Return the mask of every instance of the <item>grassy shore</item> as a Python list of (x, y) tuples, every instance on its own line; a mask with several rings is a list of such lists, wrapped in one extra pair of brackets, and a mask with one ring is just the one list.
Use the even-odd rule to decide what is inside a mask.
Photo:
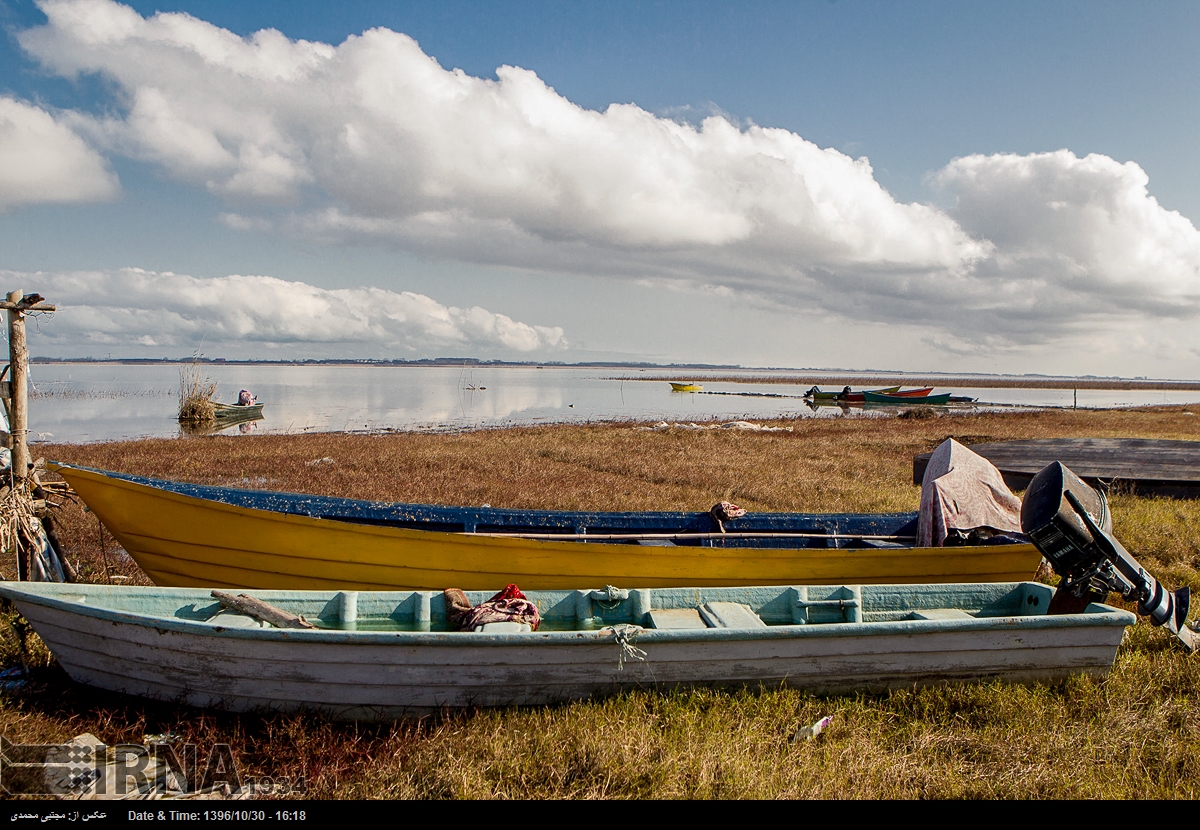
[[(337, 723), (314, 716), (230, 716), (102, 693), (73, 685), (33, 637), (31, 682), (0, 697), (0, 733), (17, 742), (58, 742), (89, 731), (111, 745), (170, 731), (199, 746), (230, 743), (243, 775), (304, 778), (313, 797), (756, 797), (1194, 798), (1200, 795), (1200, 659), (1183, 656), (1165, 633), (1141, 622), (1129, 632), (1110, 678), (1029, 687), (998, 683), (936, 687), (874, 695), (818, 697), (780, 688), (672, 693), (643, 691), (605, 700), (536, 709), (456, 712), (416, 721), (376, 725)], [(558, 426), (451, 434), (325, 435), (186, 438), (38, 448), (35, 454), (67, 462), (188, 481), (417, 502), (559, 509), (705, 509), (723, 498), (755, 511), (865, 511), (916, 510), (920, 490), (911, 483), (912, 457), (952, 436), (966, 443), (1038, 437), (1150, 437), (1200, 440), (1200, 409), (1167, 407), (1116, 411), (1058, 411), (903, 418), (802, 419), (774, 422), (791, 432), (653, 429), (632, 425)], [(1112, 499), (1116, 536), (1166, 583), (1200, 589), (1200, 501), (1141, 498), (1119, 494)], [(91, 516), (70, 503), (60, 512), (60, 533), (83, 580), (145, 580)], [(797, 728), (831, 714), (831, 726), (815, 741), (790, 743)], [(6, 624), (0, 642), (0, 663), (16, 665), (18, 640)]]

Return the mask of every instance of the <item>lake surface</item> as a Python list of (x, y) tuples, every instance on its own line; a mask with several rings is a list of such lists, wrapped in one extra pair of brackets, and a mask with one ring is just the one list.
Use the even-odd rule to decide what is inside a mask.
[[(670, 379), (703, 381), (704, 393), (673, 393), (665, 370), (547, 367), (272, 366), (208, 365), (202, 368), (218, 387), (217, 400), (234, 403), (241, 389), (251, 390), (265, 406), (263, 420), (225, 429), (222, 434), (328, 431), (455, 430), (549, 423), (580, 423), (602, 421), (692, 422), (772, 419), (782, 417), (871, 417), (874, 413), (855, 408), (846, 413), (833, 406), (811, 410), (801, 399), (806, 387), (752, 381), (774, 373), (763, 371), (690, 372)], [(37, 364), (31, 366), (30, 441), (74, 443), (181, 435), (178, 414), (179, 365)], [(978, 398), (982, 405), (1068, 407), (1075, 403), (1073, 389), (960, 387), (935, 389)], [(1200, 400), (1198, 391), (1078, 390), (1079, 408), (1195, 403)], [(710, 381), (714, 375), (752, 379), (747, 383)]]

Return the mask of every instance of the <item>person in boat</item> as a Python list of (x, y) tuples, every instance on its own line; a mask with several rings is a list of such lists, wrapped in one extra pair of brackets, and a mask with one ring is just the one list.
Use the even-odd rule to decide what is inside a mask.
[(239, 393), (237, 405), (242, 406), (251, 406), (257, 403), (257, 397), (253, 395), (247, 390), (243, 389)]
[(841, 392), (839, 396), (840, 398), (845, 399), (849, 397), (852, 393), (852, 387), (847, 384)]

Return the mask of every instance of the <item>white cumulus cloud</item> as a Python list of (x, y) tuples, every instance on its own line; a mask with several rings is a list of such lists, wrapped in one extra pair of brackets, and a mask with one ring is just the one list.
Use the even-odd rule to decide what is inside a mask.
[(117, 178), (108, 168), (103, 158), (68, 127), (40, 108), (6, 96), (0, 96), (0, 214), (17, 206), (44, 203), (74, 203), (100, 201), (114, 198), (119, 190)]
[(305, 194), (326, 197), (328, 204), (297, 217), (305, 232), (388, 238), (415, 247), (493, 261), (598, 272), (615, 254), (614, 270), (694, 271), (713, 254), (729, 253), (716, 270), (740, 270), (738, 249), (750, 248), (784, 279), (809, 267), (958, 269), (987, 251), (934, 209), (897, 203), (875, 180), (869, 163), (814, 144), (786, 130), (736, 126), (717, 114), (694, 126), (655, 116), (636, 106), (616, 103), (600, 113), (574, 105), (525, 68), (501, 66), (494, 81), (443, 68), (409, 37), (380, 27), (334, 45), (290, 40), (272, 29), (244, 38), (183, 13), (161, 13), (148, 18), (108, 0), (48, 0), (41, 5), (50, 22), (20, 35), (21, 45), (51, 70), (67, 76), (92, 72), (114, 80), (121, 93), (121, 112), (107, 117), (78, 116), (78, 127), (109, 148), (160, 164), (174, 175), (241, 202), (304, 203)]
[(49, 298), (58, 308), (53, 319), (40, 327), (39, 342), (66, 348), (138, 352), (137, 346), (181, 353), (200, 347), (222, 348), (233, 354), (282, 357), (361, 356), (415, 358), (451, 353), (519, 354), (557, 351), (568, 347), (562, 328), (530, 325), (478, 307), (464, 308), (443, 305), (425, 295), (371, 288), (329, 290), (267, 276), (232, 276), (205, 278), (127, 268), (114, 271), (61, 273), (0, 271), (10, 285), (20, 284)]
[(988, 238), (996, 246), (993, 256), (978, 269), (981, 288), (1001, 282), (1011, 294), (1014, 287), (1026, 296), (1016, 305), (1028, 313), (1037, 310), (1074, 317), (1091, 313), (1129, 314), (1139, 312), (1155, 316), (1195, 316), (1200, 309), (1200, 234), (1192, 223), (1177, 212), (1164, 209), (1148, 191), (1148, 175), (1136, 164), (1093, 153), (1081, 159), (1067, 150), (1029, 155), (974, 155), (954, 160), (936, 175), (935, 182), (956, 198), (951, 214), (967, 232)]
[[(1095, 154), (1080, 159), (1068, 151), (1027, 155), (965, 156), (930, 176), (948, 207), (900, 203), (878, 184), (869, 161), (824, 149), (787, 130), (737, 124), (718, 112), (691, 124), (655, 115), (629, 103), (591, 111), (570, 102), (527, 69), (502, 65), (493, 80), (442, 67), (407, 35), (377, 27), (335, 45), (290, 39), (273, 29), (242, 37), (184, 13), (141, 14), (109, 0), (43, 0), (48, 24), (19, 33), (21, 46), (52, 73), (104, 76), (119, 96), (104, 116), (75, 113), (61, 120), (99, 147), (161, 166), (169, 175), (224, 197), (233, 207), (219, 218), (226, 226), (256, 233), (274, 230), (332, 243), (384, 241), (430, 257), (646, 282), (845, 318), (937, 327), (936, 347), (955, 353), (1000, 352), (1067, 337), (1099, 324), (1127, 326), (1200, 316), (1200, 236), (1190, 221), (1156, 203), (1141, 167)], [(522, 340), (531, 330), (486, 312), (453, 321), (460, 336)]]

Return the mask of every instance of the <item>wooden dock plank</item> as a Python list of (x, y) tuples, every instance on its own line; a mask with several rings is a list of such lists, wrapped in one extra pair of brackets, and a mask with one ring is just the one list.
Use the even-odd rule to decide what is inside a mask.
[[(1035, 474), (1052, 462), (1059, 461), (1089, 483), (1107, 486), (1111, 490), (1148, 495), (1161, 495), (1182, 498), (1200, 498), (1200, 441), (1188, 441), (1149, 439), (1063, 438), (998, 442), (970, 446), (971, 450), (986, 458), (1000, 470), (1008, 486), (1015, 490), (1024, 489)], [(913, 482), (921, 484), (931, 453), (914, 455)]]

